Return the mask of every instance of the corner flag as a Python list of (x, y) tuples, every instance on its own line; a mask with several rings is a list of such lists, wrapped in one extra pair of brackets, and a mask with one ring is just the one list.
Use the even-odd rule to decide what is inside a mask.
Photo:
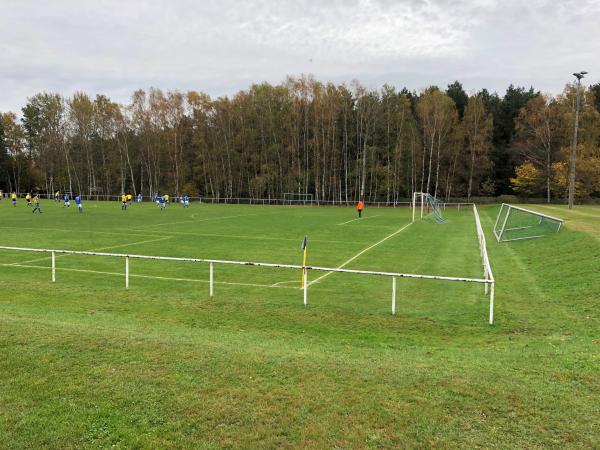
[(301, 245), (301, 250), (303, 250), (303, 261), (302, 278), (301, 287), (304, 288), (305, 280), (306, 269), (307, 257), (307, 235), (305, 235)]

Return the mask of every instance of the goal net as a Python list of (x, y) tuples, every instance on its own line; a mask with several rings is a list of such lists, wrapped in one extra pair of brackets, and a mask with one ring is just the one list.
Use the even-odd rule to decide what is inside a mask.
[(437, 223), (445, 223), (446, 221), (442, 212), (441, 203), (434, 197), (428, 193), (418, 192), (414, 192), (412, 205), (413, 211), (413, 223), (417, 214), (420, 214), (420, 218), (423, 220), (433, 221)]
[(312, 205), (313, 201), (313, 194), (297, 193), (283, 193), (284, 204), (288, 204), (292, 205), (293, 204)]
[(545, 214), (508, 204), (502, 203), (494, 228), (494, 233), (498, 242), (502, 242), (538, 238), (553, 233), (557, 233), (562, 226), (563, 220)]

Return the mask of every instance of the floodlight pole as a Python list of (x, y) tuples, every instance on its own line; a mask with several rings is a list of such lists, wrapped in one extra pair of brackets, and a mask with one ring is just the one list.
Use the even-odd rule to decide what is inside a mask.
[(575, 186), (576, 168), (577, 148), (578, 130), (578, 126), (580, 103), (580, 90), (581, 80), (587, 72), (584, 71), (572, 74), (576, 77), (576, 99), (575, 118), (573, 138), (570, 159), (569, 176), (568, 199), (568, 208), (572, 209), (574, 205), (574, 196)]

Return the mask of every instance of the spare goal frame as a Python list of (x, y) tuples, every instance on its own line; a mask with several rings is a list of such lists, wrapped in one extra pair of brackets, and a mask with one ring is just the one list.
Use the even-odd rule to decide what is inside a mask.
[(508, 231), (523, 230), (528, 228), (532, 228), (536, 225), (530, 225), (518, 227), (507, 228), (509, 221), (509, 219), (513, 211), (520, 211), (540, 218), (538, 224), (541, 224), (544, 219), (558, 224), (555, 232), (557, 233), (563, 225), (563, 219), (558, 218), (542, 213), (525, 208), (505, 203), (502, 204), (496, 220), (493, 231), (498, 242), (505, 242), (538, 238), (544, 236), (549, 233), (535, 234), (528, 236), (524, 236), (508, 238), (504, 235)]
[(288, 192), (283, 194), (283, 198), (284, 204), (288, 204), (290, 205), (294, 204), (311, 205), (313, 204), (313, 194), (309, 193), (300, 193)]

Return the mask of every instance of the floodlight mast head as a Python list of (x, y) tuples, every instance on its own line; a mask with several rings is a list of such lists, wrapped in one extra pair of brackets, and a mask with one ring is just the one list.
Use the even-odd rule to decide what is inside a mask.
[(572, 74), (579, 80), (580, 80), (589, 72), (585, 71), (580, 71)]

